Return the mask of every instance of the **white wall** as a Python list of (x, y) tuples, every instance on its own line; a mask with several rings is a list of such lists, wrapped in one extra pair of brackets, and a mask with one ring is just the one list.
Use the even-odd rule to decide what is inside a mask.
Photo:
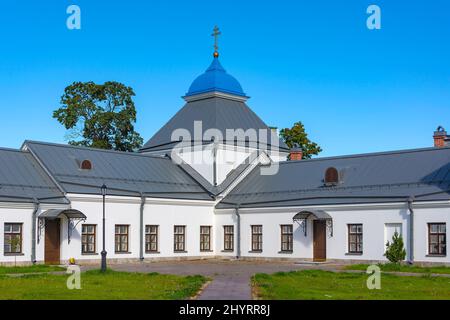
[[(148, 199), (144, 210), (144, 225), (159, 225), (159, 253), (153, 254), (144, 253), (145, 258), (205, 257), (221, 256), (234, 258), (237, 254), (237, 219), (234, 210), (214, 210), (214, 201), (189, 201)], [(404, 203), (396, 205), (387, 205), (332, 207), (314, 208), (325, 210), (333, 219), (333, 236), (327, 235), (327, 259), (362, 260), (385, 260), (386, 224), (401, 224), (405, 246), (408, 247), (408, 225), (409, 213)], [(312, 220), (308, 220), (307, 233), (306, 238), (299, 224), (292, 221), (293, 216), (298, 212), (309, 208), (290, 208), (240, 209), (241, 221), (241, 253), (242, 257), (312, 259), (313, 255), (313, 239)], [(139, 230), (140, 198), (108, 197), (106, 209), (106, 239), (108, 258), (115, 259), (139, 259)], [(33, 208), (32, 204), (8, 204), (2, 203), (0, 207), (0, 263), (13, 263), (15, 257), (18, 263), (29, 263), (31, 259), (31, 223)], [(64, 261), (72, 257), (78, 260), (87, 260), (100, 259), (101, 246), (102, 210), (101, 197), (95, 196), (68, 195), (72, 202), (72, 208), (79, 210), (87, 216), (86, 224), (97, 224), (97, 255), (81, 255), (81, 222), (73, 232), (70, 245), (67, 240), (67, 220), (62, 218), (61, 229), (61, 259)], [(447, 229), (450, 224), (450, 204), (444, 203), (438, 204), (414, 203), (414, 257), (416, 262), (450, 263), (449, 255), (442, 257), (428, 256), (428, 223), (447, 223)], [(23, 223), (23, 254), (18, 256), (5, 256), (3, 251), (4, 231), (4, 223)], [(349, 255), (347, 246), (348, 240), (347, 224), (363, 223), (363, 255)], [(130, 254), (116, 254), (114, 248), (114, 229), (116, 224), (130, 224)], [(294, 249), (292, 254), (280, 253), (281, 224), (293, 224), (294, 232)], [(173, 246), (173, 225), (186, 225), (186, 253), (174, 253)], [(251, 253), (251, 225), (263, 225), (263, 253)], [(200, 252), (200, 229), (201, 225), (212, 226), (211, 244), (212, 252)], [(234, 252), (223, 252), (223, 225), (234, 225)], [(40, 241), (36, 246), (36, 257), (38, 262), (44, 261), (45, 230), (41, 230)], [(41, 212), (51, 208), (43, 205)]]
[[(214, 226), (213, 207), (214, 203), (210, 201), (168, 201), (153, 199), (147, 199), (144, 211), (144, 225), (159, 225), (159, 253), (144, 253), (145, 258), (167, 258), (193, 256), (212, 256), (215, 252), (200, 252), (200, 226)], [(108, 197), (106, 205), (106, 250), (110, 259), (138, 259), (140, 255), (140, 198), (130, 198)], [(97, 228), (97, 255), (82, 255), (81, 250), (81, 236), (82, 222), (73, 230), (70, 245), (67, 240), (67, 220), (63, 220), (62, 235), (61, 259), (66, 260), (72, 257), (78, 260), (85, 260), (100, 259), (100, 253), (102, 249), (102, 203), (100, 197), (93, 197), (68, 196), (72, 201), (72, 208), (83, 212), (87, 217), (85, 224), (95, 224)], [(116, 224), (129, 225), (129, 253), (115, 253), (114, 243), (115, 229)], [(174, 225), (186, 225), (186, 253), (175, 253), (173, 245), (174, 241)], [(211, 248), (214, 248), (214, 228), (212, 228)]]
[[(445, 206), (438, 206), (431, 208), (415, 208), (414, 213), (414, 260), (418, 261), (440, 263), (450, 263), (449, 240), (450, 214), (450, 205)], [(447, 235), (446, 233), (447, 249), (447, 256), (443, 257), (438, 257), (428, 256), (428, 223), (446, 223)]]
[[(327, 232), (327, 259), (373, 261), (387, 261), (384, 256), (386, 240), (386, 224), (401, 224), (401, 231), (406, 249), (409, 250), (408, 239), (408, 228), (409, 212), (405, 204), (399, 204), (390, 205), (344, 206), (332, 208), (313, 208), (325, 210), (333, 219), (333, 237)], [(243, 257), (313, 259), (313, 228), (312, 220), (308, 218), (307, 233), (306, 238), (302, 229), (298, 224), (292, 221), (294, 215), (298, 212), (312, 208), (301, 207), (284, 209), (280, 208), (246, 209), (240, 209), (241, 221), (241, 253)], [(445, 204), (431, 209), (430, 204), (419, 204), (415, 209), (414, 230), (414, 254), (416, 262), (450, 263), (449, 254), (445, 257), (428, 257), (428, 234), (427, 223), (434, 222), (447, 222), (447, 230), (450, 223), (450, 204)], [(348, 254), (348, 224), (359, 224), (363, 224), (363, 254)], [(280, 224), (293, 224), (294, 235), (293, 254), (280, 253), (281, 245), (281, 233)], [(251, 225), (263, 225), (263, 253), (258, 253), (251, 252)], [(234, 210), (216, 210), (216, 227), (220, 230), (222, 225), (235, 223)], [(216, 250), (223, 249), (223, 235), (217, 237), (217, 245)]]
[[(34, 210), (34, 205), (26, 203), (21, 204), (15, 203), (0, 203), (0, 263), (16, 263), (26, 264), (31, 263), (32, 259), (31, 257), (32, 253), (32, 217)], [(5, 255), (4, 250), (4, 227), (5, 223), (22, 223), (22, 253), (18, 255)], [(45, 239), (45, 228), (39, 230), (38, 223), (36, 225), (36, 260), (39, 264), (44, 261)], [(57, 205), (42, 205), (37, 213), (38, 214), (49, 209), (60, 208), (65, 208)]]
[[(0, 207), (0, 247), (1, 253), (0, 258), (0, 262), (14, 262), (15, 260), (20, 263), (21, 262), (31, 262), (31, 231), (31, 219), (33, 211), (34, 210), (32, 206), (23, 206), (23, 208), (6, 208)], [(4, 227), (5, 223), (22, 223), (22, 238), (22, 255), (12, 256), (5, 255), (4, 250)]]

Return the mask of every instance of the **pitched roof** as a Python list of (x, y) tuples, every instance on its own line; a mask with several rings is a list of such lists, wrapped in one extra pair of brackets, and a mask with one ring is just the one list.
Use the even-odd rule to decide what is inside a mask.
[[(261, 166), (253, 170), (222, 202), (218, 204), (217, 208), (230, 208), (238, 204), (242, 207), (261, 207), (292, 206), (361, 203), (392, 202), (404, 201), (411, 196), (415, 196), (416, 200), (450, 200), (450, 148), (428, 148), (422, 149), (377, 153), (307, 160), (281, 162), (278, 174), (270, 176), (260, 174)], [(335, 186), (326, 186), (323, 181), (325, 172), (328, 167), (334, 167), (339, 170), (340, 182)]]
[[(150, 197), (185, 199), (211, 200), (209, 193), (179, 167), (170, 160), (166, 158), (134, 153), (122, 152), (39, 142), (25, 141), (24, 146), (34, 154), (67, 193), (94, 194), (100, 194), (100, 188), (104, 183), (108, 188), (108, 195), (138, 196), (141, 192)], [(92, 164), (92, 170), (80, 170), (80, 163), (85, 160), (89, 160)]]
[[(184, 107), (180, 110), (145, 144), (141, 151), (148, 151), (169, 149), (179, 142), (172, 140), (172, 133), (177, 129), (186, 129), (192, 138), (190, 142), (201, 143), (206, 141), (194, 141), (194, 121), (201, 121), (202, 125), (202, 134), (209, 129), (218, 129), (224, 136), (225, 140), (227, 129), (241, 129), (245, 130), (252, 129), (256, 130), (257, 133), (259, 129), (265, 129), (267, 133), (267, 137), (265, 137), (265, 142), (270, 144), (270, 129), (244, 102), (220, 97), (214, 96), (207, 98), (188, 102)], [(287, 146), (279, 139), (279, 145), (282, 150), (288, 150)], [(260, 137), (256, 141), (248, 140), (257, 143), (262, 141)]]
[(53, 182), (50, 178), (35, 160), (29, 152), (23, 152), (18, 150), (6, 149), (0, 149), (0, 201), (13, 202), (32, 202), (36, 199), (43, 203), (48, 203), (63, 204), (67, 202), (63, 194)]

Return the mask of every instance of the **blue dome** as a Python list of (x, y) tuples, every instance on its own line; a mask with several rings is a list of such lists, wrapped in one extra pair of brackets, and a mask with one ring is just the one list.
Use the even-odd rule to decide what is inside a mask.
[(226, 73), (225, 69), (221, 65), (217, 57), (215, 57), (212, 63), (205, 73), (196, 78), (191, 85), (188, 92), (185, 96), (191, 96), (204, 93), (216, 91), (224, 93), (236, 95), (241, 96), (246, 96), (241, 86), (237, 80), (232, 76)]

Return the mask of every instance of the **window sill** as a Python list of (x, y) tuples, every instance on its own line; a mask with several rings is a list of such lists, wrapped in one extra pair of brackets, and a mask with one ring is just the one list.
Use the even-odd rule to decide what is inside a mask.
[(174, 251), (174, 253), (179, 254), (188, 253), (188, 251)]
[(249, 253), (261, 253), (264, 251), (260, 250), (250, 250)]
[(293, 254), (293, 251), (279, 251), (278, 254)]
[(445, 257), (448, 255), (444, 254), (445, 255), (441, 254), (427, 254), (426, 257), (439, 257), (437, 258), (442, 257), (440, 258)]
[(213, 250), (200, 250), (201, 253), (209, 253), (213, 252)]
[(353, 253), (345, 253), (346, 256), (361, 256), (364, 254), (361, 252), (357, 252)]
[(82, 256), (93, 256), (98, 255), (98, 253), (82, 253)]
[(232, 253), (235, 251), (233, 250), (221, 250), (222, 253)]
[(156, 254), (160, 254), (160, 252), (158, 251), (148, 251), (144, 253), (147, 254), (151, 254), (149, 255)]
[(24, 256), (24, 253), (4, 253), (4, 256)]
[(115, 252), (115, 254), (119, 254), (119, 255), (123, 254), (124, 255), (128, 254), (132, 254), (132, 252)]

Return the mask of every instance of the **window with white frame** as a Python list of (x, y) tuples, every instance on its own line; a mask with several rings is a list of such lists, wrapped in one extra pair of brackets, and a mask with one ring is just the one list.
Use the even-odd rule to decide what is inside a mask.
[(430, 255), (437, 255), (441, 256), (446, 255), (446, 223), (428, 223), (428, 253)]
[(4, 223), (4, 254), (22, 254), (22, 223)]
[(363, 252), (363, 225), (361, 224), (349, 224), (348, 227), (348, 252), (352, 254), (362, 254)]
[(145, 229), (145, 244), (146, 252), (149, 253), (153, 253), (158, 252), (158, 240), (159, 226), (157, 225), (147, 225)]
[(263, 248), (263, 236), (262, 229), (263, 229), (262, 225), (252, 225), (251, 228), (251, 234), (252, 232), (251, 239), (251, 251), (258, 252), (262, 252)]

